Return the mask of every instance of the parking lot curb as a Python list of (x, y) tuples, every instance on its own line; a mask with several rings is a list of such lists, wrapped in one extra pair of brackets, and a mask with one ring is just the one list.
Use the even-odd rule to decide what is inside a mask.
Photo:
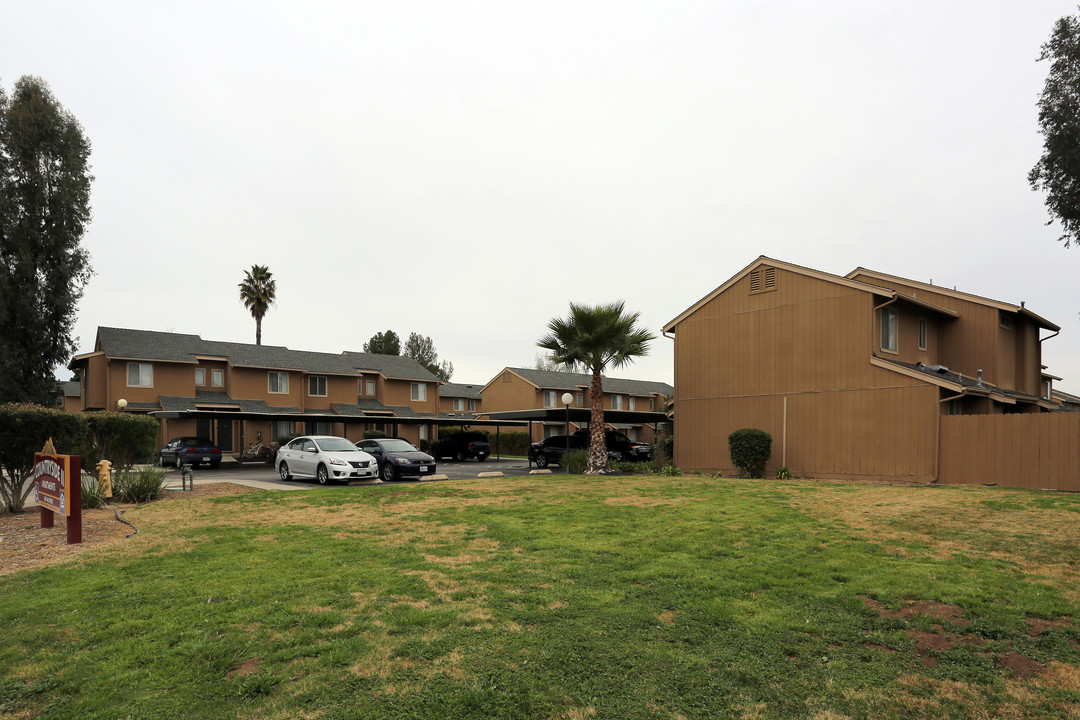
[(500, 471), (495, 471), (493, 472), (483, 472), (478, 474), (477, 477), (479, 478), (500, 477), (504, 477), (504, 473)]
[(432, 475), (426, 476), (422, 478), (424, 481), (447, 480), (450, 478), (444, 474), (434, 474)]
[(541, 474), (551, 474), (553, 470), (547, 469), (534, 469), (528, 472), (530, 475)]

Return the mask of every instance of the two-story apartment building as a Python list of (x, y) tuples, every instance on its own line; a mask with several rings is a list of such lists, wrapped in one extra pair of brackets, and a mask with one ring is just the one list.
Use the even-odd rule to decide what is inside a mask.
[(482, 398), (481, 391), (483, 386), (478, 384), (450, 383), (444, 383), (439, 388), (439, 412), (442, 417), (458, 417), (462, 415), (476, 415), (482, 412)]
[(675, 341), (675, 461), (682, 469), (733, 472), (726, 438), (733, 430), (756, 426), (774, 437), (770, 472), (784, 464), (800, 477), (891, 478), (924, 482), (937, 480), (941, 417), (955, 415), (1036, 413), (1059, 408), (1050, 399), (1049, 377), (1042, 366), (1042, 343), (1060, 329), (1024, 307), (860, 268), (841, 277), (762, 256), (663, 327)]
[[(574, 398), (571, 408), (590, 408), (592, 375), (587, 374), (514, 367), (506, 367), (481, 389), (484, 412), (516, 411), (534, 409), (563, 409), (562, 394), (569, 392)], [(666, 397), (674, 393), (672, 386), (661, 382), (604, 377), (602, 381), (604, 397), (603, 406), (605, 410), (663, 412)], [(616, 426), (633, 439), (650, 443), (653, 439), (653, 425), (641, 423)], [(555, 421), (548, 421), (534, 428), (532, 440), (537, 441), (549, 436), (565, 433), (565, 424)], [(571, 422), (571, 432), (578, 426)]]
[(154, 413), (161, 418), (161, 441), (180, 435), (210, 436), (225, 452), (235, 452), (254, 440), (268, 442), (298, 433), (327, 433), (359, 440), (367, 429), (375, 428), (418, 442), (434, 435), (434, 425), (424, 420), (438, 415), (440, 380), (417, 362), (407, 357), (348, 352), (338, 354), (295, 351), (284, 347), (210, 341), (195, 335), (103, 327), (97, 333), (94, 351), (76, 356), (69, 366), (82, 372), (79, 410), (117, 409), (122, 399), (128, 412)]

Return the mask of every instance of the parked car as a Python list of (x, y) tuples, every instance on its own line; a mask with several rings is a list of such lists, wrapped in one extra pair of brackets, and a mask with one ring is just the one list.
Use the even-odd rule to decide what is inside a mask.
[(344, 438), (332, 436), (300, 436), (279, 448), (276, 459), (277, 472), (283, 481), (299, 478), (313, 478), (323, 485), (334, 482), (373, 478), (377, 477), (378, 467), (374, 458), (358, 448), (350, 441)]
[(382, 438), (380, 439), (368, 439), (357, 442), (356, 447), (374, 457), (377, 463), (380, 478), (387, 482), (407, 477), (418, 480), (422, 477), (436, 473), (436, 461), (432, 456), (419, 450), (409, 442), (398, 438)]
[(485, 436), (479, 432), (464, 431), (450, 434), (431, 443), (430, 452), (435, 458), (452, 457), (458, 461), (463, 461), (468, 458), (475, 458), (482, 463), (491, 453), (491, 447)]
[[(569, 436), (563, 435), (553, 436), (531, 445), (529, 456), (531, 461), (542, 468), (551, 463), (560, 463), (568, 445), (570, 450), (587, 450), (589, 445), (589, 431), (582, 428)], [(624, 434), (615, 430), (605, 430), (605, 438), (607, 451), (610, 459), (615, 460), (635, 462), (646, 461), (652, 459), (652, 449), (650, 444), (631, 440)]]
[(217, 468), (222, 460), (222, 452), (216, 445), (207, 438), (192, 436), (184, 436), (171, 439), (159, 452), (159, 458), (162, 466), (172, 465), (178, 468), (186, 464), (195, 467), (201, 464), (209, 464), (211, 468)]

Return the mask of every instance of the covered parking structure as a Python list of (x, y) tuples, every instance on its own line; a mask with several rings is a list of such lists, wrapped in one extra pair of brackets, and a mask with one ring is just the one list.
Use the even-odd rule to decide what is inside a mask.
[[(258, 412), (223, 409), (198, 409), (194, 410), (165, 410), (151, 411), (147, 414), (158, 419), (161, 425), (161, 439), (163, 443), (175, 436), (197, 434), (206, 436), (217, 444), (225, 431), (232, 438), (231, 422), (238, 422), (239, 451), (229, 452), (240, 460), (243, 450), (252, 442), (247, 439), (246, 424), (252, 422), (264, 424), (279, 422), (302, 423), (307, 427), (311, 424), (326, 423), (332, 425), (341, 424), (344, 436), (344, 426), (362, 425), (383, 427), (389, 437), (398, 436), (401, 426), (417, 426), (456, 427), (462, 429), (469, 429), (474, 427), (495, 428), (495, 456), (499, 457), (501, 428), (523, 428), (527, 422), (511, 419), (482, 419), (464, 416), (453, 417), (420, 415), (405, 417), (385, 415), (346, 415), (333, 413), (269, 412)], [(194, 427), (203, 429), (195, 433), (169, 431), (169, 423), (183, 421), (182, 427)], [(230, 430), (223, 431), (226, 422)]]
[[(515, 422), (519, 424), (528, 423), (528, 437), (532, 438), (533, 422), (545, 424), (564, 424), (565, 434), (569, 434), (569, 426), (571, 422), (587, 428), (591, 422), (592, 413), (589, 408), (578, 407), (574, 408), (564, 407), (506, 411), (496, 411), (483, 414), (492, 422)], [(670, 420), (667, 413), (652, 411), (603, 410), (604, 422), (611, 425), (638, 424), (652, 424), (655, 438), (658, 424)], [(531, 468), (532, 462), (530, 457), (529, 462)]]

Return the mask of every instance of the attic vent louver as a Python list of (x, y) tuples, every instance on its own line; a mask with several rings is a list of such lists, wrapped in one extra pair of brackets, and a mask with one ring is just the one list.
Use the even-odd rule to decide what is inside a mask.
[(759, 271), (754, 271), (750, 273), (750, 292), (756, 292), (761, 289), (760, 276)]
[(765, 268), (765, 289), (774, 289), (776, 285), (776, 268)]

